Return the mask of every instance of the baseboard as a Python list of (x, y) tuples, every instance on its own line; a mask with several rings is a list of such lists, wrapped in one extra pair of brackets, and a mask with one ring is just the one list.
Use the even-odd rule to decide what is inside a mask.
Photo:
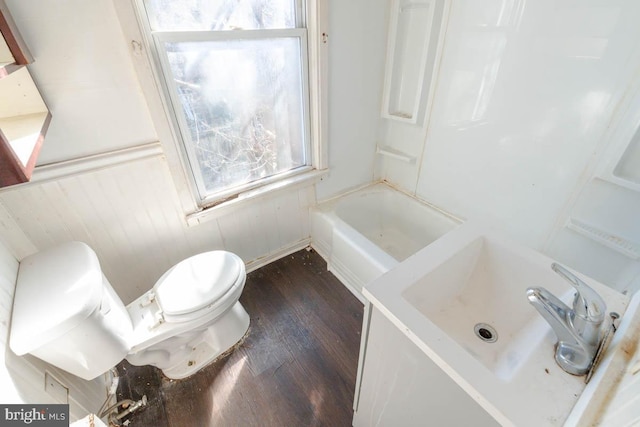
[(305, 238), (286, 247), (284, 247), (272, 253), (256, 259), (250, 261), (246, 263), (246, 269), (247, 273), (249, 273), (291, 254), (310, 246), (311, 238)]

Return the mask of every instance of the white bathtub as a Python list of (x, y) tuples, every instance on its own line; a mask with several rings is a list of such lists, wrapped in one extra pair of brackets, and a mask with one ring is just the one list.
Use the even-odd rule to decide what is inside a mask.
[(311, 235), (313, 248), (327, 261), (329, 269), (359, 298), (363, 300), (362, 287), (411, 255), (459, 225), (460, 221), (434, 208), (424, 204), (398, 191), (383, 183), (379, 183), (321, 204), (311, 209)]

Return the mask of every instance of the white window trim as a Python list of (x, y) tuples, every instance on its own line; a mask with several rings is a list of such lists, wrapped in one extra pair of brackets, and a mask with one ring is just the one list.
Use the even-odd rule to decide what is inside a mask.
[[(176, 130), (183, 129), (182, 134), (177, 136), (180, 138), (179, 149), (183, 150), (184, 158), (191, 159), (184, 165), (185, 171), (195, 183), (196, 194), (193, 195), (198, 199), (198, 204), (206, 208), (222, 203), (229, 198), (234, 198), (246, 191), (269, 184), (278, 179), (286, 179), (292, 174), (302, 173), (313, 168), (313, 156), (311, 152), (311, 145), (309, 107), (306, 101), (310, 99), (308, 87), (308, 68), (307, 61), (302, 58), (300, 64), (302, 72), (303, 116), (303, 137), (305, 141), (305, 159), (310, 159), (310, 163), (297, 168), (255, 181), (237, 185), (227, 189), (206, 195), (200, 194), (205, 185), (200, 174), (191, 169), (198, 167), (194, 163), (196, 156), (193, 146), (184, 140), (184, 134), (188, 132), (188, 125), (182, 110), (177, 107), (181, 105), (176, 85), (173, 79), (166, 76), (162, 77), (161, 85), (165, 92), (165, 98), (171, 100), (172, 104), (167, 106), (172, 112), (172, 121)], [(251, 30), (239, 32), (233, 31), (180, 31), (154, 32), (151, 36), (155, 44), (160, 73), (169, 72), (170, 68), (169, 59), (166, 52), (162, 46), (165, 42), (190, 42), (240, 40), (261, 40), (265, 38), (297, 38), (300, 42), (300, 55), (307, 58), (307, 28), (291, 28), (293, 29)]]
[(284, 175), (282, 179), (268, 180), (244, 189), (240, 193), (236, 190), (232, 199), (213, 206), (199, 205), (198, 191), (188, 169), (188, 160), (182, 146), (176, 121), (167, 92), (160, 87), (163, 79), (160, 65), (148, 47), (154, 42), (148, 29), (144, 30), (148, 24), (146, 17), (140, 16), (142, 0), (113, 0), (120, 21), (125, 39), (130, 46), (135, 69), (161, 143), (164, 149), (187, 223), (191, 225), (201, 222), (192, 220), (197, 217), (202, 218), (198, 213), (210, 210), (222, 211), (226, 204), (237, 205), (273, 191), (280, 191), (290, 186), (298, 186), (302, 183), (314, 183), (328, 172), (328, 59), (328, 0), (307, 0), (304, 9), (307, 37), (308, 68), (307, 72), (309, 99), (308, 113), (309, 121), (311, 166), (300, 168)]
[(187, 225), (192, 226), (227, 215), (238, 209), (241, 209), (247, 202), (254, 202), (278, 192), (296, 190), (299, 188), (304, 187), (321, 179), (327, 174), (326, 170), (317, 170), (313, 169), (301, 174), (285, 177), (278, 177), (278, 179), (251, 190), (240, 193), (237, 197), (203, 210), (186, 215)]

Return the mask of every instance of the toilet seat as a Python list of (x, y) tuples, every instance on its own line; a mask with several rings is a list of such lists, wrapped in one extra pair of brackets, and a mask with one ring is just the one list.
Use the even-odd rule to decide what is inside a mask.
[(157, 281), (152, 290), (153, 296), (156, 300), (165, 322), (181, 322), (191, 320), (208, 313), (217, 306), (225, 305), (228, 301), (230, 306), (235, 296), (237, 288), (244, 284), (244, 265), (241, 259), (235, 254), (225, 251), (212, 251), (195, 255), (180, 262), (170, 269)]

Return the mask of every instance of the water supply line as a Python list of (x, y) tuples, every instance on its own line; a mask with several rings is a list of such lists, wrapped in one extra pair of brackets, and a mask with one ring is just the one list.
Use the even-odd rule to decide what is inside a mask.
[(116, 411), (118, 407), (122, 406), (127, 407), (136, 404), (136, 402), (130, 399), (124, 399), (110, 406), (106, 409), (99, 413), (99, 417), (102, 418), (108, 414), (110, 414), (115, 411)]
[[(99, 414), (100, 418), (104, 417), (108, 414), (109, 424), (118, 426), (121, 425), (120, 420), (131, 413), (142, 407), (146, 406), (148, 401), (146, 395), (143, 395), (141, 399), (137, 401), (134, 401), (130, 399), (125, 399), (120, 401), (103, 411)], [(123, 407), (124, 409), (122, 412), (118, 412), (118, 407)]]
[[(144, 394), (140, 400), (136, 401), (129, 399), (123, 399), (108, 407), (107, 406), (112, 397), (116, 395), (118, 384), (119, 386), (119, 376), (116, 369), (112, 368), (110, 372), (112, 376), (112, 381), (107, 393), (106, 399), (97, 413), (99, 418), (102, 418), (108, 415), (109, 424), (117, 426), (122, 425), (120, 420), (131, 413), (142, 407), (147, 405), (147, 398)], [(118, 412), (119, 406), (125, 409), (121, 412)]]
[(105, 401), (97, 412), (98, 416), (101, 418), (100, 414), (104, 411), (108, 404), (112, 396), (115, 396), (119, 382), (119, 376), (117, 371), (114, 367), (109, 371), (111, 374), (111, 384), (107, 392), (107, 395)]
[(139, 401), (135, 402), (123, 411), (114, 415), (115, 419), (119, 421), (124, 417), (135, 411), (140, 408), (147, 405), (147, 399), (146, 395), (143, 395), (141, 399)]

